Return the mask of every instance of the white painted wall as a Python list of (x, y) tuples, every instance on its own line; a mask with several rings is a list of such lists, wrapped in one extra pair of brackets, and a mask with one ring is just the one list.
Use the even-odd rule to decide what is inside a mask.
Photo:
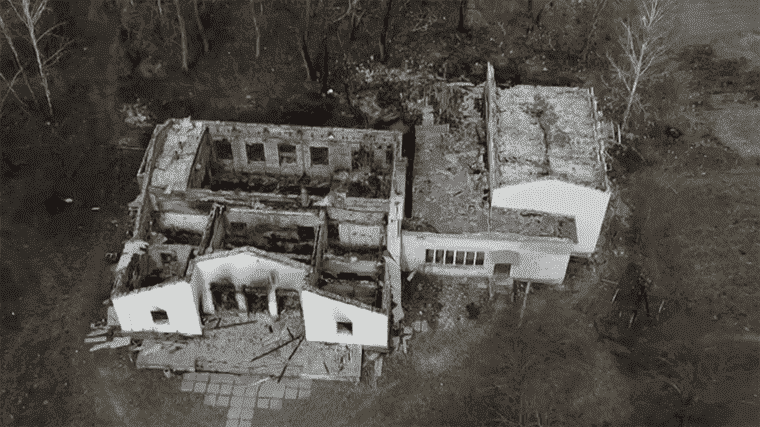
[[(167, 333), (181, 333), (189, 335), (202, 335), (201, 322), (198, 310), (198, 305), (193, 293), (192, 285), (186, 281), (181, 281), (136, 291), (113, 299), (113, 306), (115, 310), (123, 331), (153, 331)], [(150, 311), (159, 309), (167, 312), (168, 322), (161, 324), (154, 323)]]
[[(309, 291), (301, 291), (301, 299), (305, 328), (305, 337), (309, 341), (350, 344), (387, 347), (388, 333), (388, 319), (385, 315), (325, 297)], [(339, 322), (350, 321), (353, 326), (353, 335), (337, 333), (337, 324)]]
[(264, 286), (268, 285), (270, 271), (277, 270), (279, 275), (279, 288), (300, 290), (305, 282), (306, 270), (300, 269), (248, 253), (238, 253), (227, 257), (214, 258), (196, 263), (191, 280), (194, 289), (201, 297), (203, 312), (210, 314), (215, 313), (210, 288), (210, 284), (225, 278), (230, 280), (236, 287), (249, 285), (256, 283)]
[(589, 255), (594, 253), (611, 195), (611, 193), (597, 190), (553, 179), (549, 179), (500, 188), (493, 191), (493, 197), (492, 206), (499, 207), (532, 210), (574, 217), (576, 221), (578, 242), (573, 249), (573, 253)]
[[(567, 241), (540, 239), (523, 239), (518, 236), (513, 240), (490, 238), (484, 236), (426, 233), (422, 232), (402, 231), (402, 257), (409, 271), (420, 270), (432, 274), (467, 276), (483, 276), (487, 277), (492, 275), (495, 261), (490, 252), (511, 251), (518, 253), (519, 261), (512, 264), (510, 275), (514, 278), (550, 284), (559, 284), (563, 282), (573, 245), (572, 242)], [(469, 251), (485, 251), (484, 266), (464, 266), (433, 264), (425, 264), (426, 249), (447, 249)]]

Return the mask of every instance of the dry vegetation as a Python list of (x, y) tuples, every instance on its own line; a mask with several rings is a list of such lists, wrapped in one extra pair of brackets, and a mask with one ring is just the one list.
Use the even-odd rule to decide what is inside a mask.
[[(328, 38), (329, 85), (368, 118), (363, 124), (377, 124), (400, 117), (409, 125), (418, 124), (426, 97), (444, 122), (463, 132), (457, 97), (445, 91), (441, 80), (481, 82), (486, 60), (496, 64), (500, 81), (557, 84), (548, 76), (573, 76), (564, 81), (594, 87), (608, 119), (629, 123), (623, 146), (610, 153), (617, 191), (598, 255), (585, 265), (574, 261), (568, 275), (568, 294), (540, 288), (530, 295), (522, 327), (517, 328), (520, 304), (502, 296), (483, 306), (481, 316), (412, 339), (409, 354), (388, 357), (378, 389), (326, 383), (313, 397), (281, 412), (261, 412), (260, 425), (484, 425), (517, 426), (663, 425), (667, 423), (756, 425), (758, 369), (755, 335), (760, 326), (757, 282), (760, 260), (757, 169), (723, 144), (710, 125), (724, 110), (704, 111), (729, 102), (749, 108), (758, 102), (758, 73), (745, 62), (718, 58), (704, 46), (684, 50), (661, 79), (638, 79), (647, 75), (634, 25), (622, 27), (617, 19), (631, 12), (623, 1), (603, 0), (584, 2), (556, 1), (537, 18), (519, 1), (521, 9), (502, 14), (507, 1), (470, 23), (468, 32), (456, 31), (458, 2), (391, 1), (385, 64), (378, 62), (385, 11), (360, 0), (323, 10), (330, 2), (312, 2), (308, 13), (293, 4), (215, 1), (181, 2), (187, 36), (182, 44), (175, 1), (120, 1), (118, 5), (126, 35), (121, 46), (123, 67), (121, 101), (151, 100), (154, 109), (170, 98), (182, 115), (239, 118), (241, 109), (262, 122), (330, 118), (322, 98), (305, 101), (296, 112), (290, 97), (303, 92), (304, 64), (291, 24), (315, 34), (325, 23), (336, 22)], [(14, 264), (3, 264), (3, 274), (19, 284), (9, 290), (30, 289), (43, 296), (65, 291), (74, 297), (30, 299), (35, 304), (14, 303), (25, 324), (8, 329), (14, 337), (3, 350), (15, 364), (4, 365), (1, 423), (9, 420), (5, 411), (27, 426), (51, 419), (65, 425), (90, 423), (144, 425), (209, 425), (221, 423), (225, 415), (202, 406), (197, 395), (179, 394), (177, 380), (134, 370), (114, 352), (83, 360), (80, 343), (88, 320), (100, 315), (101, 255), (121, 241), (121, 231), (103, 218), (73, 214), (46, 222), (35, 212), (39, 231), (19, 225), (2, 233)], [(33, 48), (2, 52), (4, 114), (21, 105), (4, 135), (15, 141), (101, 140), (110, 128), (81, 123), (95, 115), (90, 107), (57, 109), (60, 137), (41, 133), (43, 120), (15, 121), (48, 109), (42, 100)], [(630, 328), (610, 310), (615, 283), (629, 261), (641, 262), (653, 282), (651, 307), (665, 306), (658, 318), (642, 317)], [(30, 153), (30, 174), (4, 189), (3, 224), (23, 222), (49, 189), (65, 186), (38, 181), (70, 167)], [(426, 283), (416, 296), (405, 297), (407, 316), (436, 319), (444, 306), (449, 316), (466, 318), (471, 296), (456, 299)], [(139, 158), (119, 173), (103, 160), (92, 168), (76, 166), (88, 182), (131, 183)], [(76, 83), (50, 84), (53, 102), (77, 92), (91, 103), (119, 88), (76, 89)], [(74, 197), (97, 203), (99, 194), (120, 192), (90, 185)], [(314, 64), (325, 64), (321, 41), (316, 36), (306, 42)], [(36, 269), (65, 252), (55, 271)], [(43, 410), (28, 403), (42, 395), (53, 402)], [(22, 26), (9, 32), (18, 47), (27, 30)], [(62, 44), (56, 38), (42, 58), (53, 58)], [(13, 173), (20, 163), (3, 159), (3, 173)], [(663, 131), (675, 126), (685, 134), (672, 140)], [(65, 67), (101, 72), (75, 61)], [(756, 133), (747, 126), (740, 137), (751, 140)], [(1, 14), (9, 29), (14, 12)], [(37, 29), (37, 38), (56, 23)], [(62, 178), (68, 189), (81, 185)], [(190, 76), (176, 73), (184, 63)], [(129, 202), (129, 189), (117, 204)], [(110, 113), (96, 111), (101, 122)], [(607, 51), (618, 66), (610, 68)]]

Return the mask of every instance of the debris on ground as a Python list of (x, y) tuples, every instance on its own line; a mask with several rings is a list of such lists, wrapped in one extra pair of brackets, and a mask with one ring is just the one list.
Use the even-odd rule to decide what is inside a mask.
[(96, 345), (90, 348), (90, 352), (92, 352), (103, 349), (108, 348), (114, 349), (123, 347), (128, 345), (131, 343), (131, 339), (128, 337), (115, 337), (112, 341), (108, 342), (104, 342)]
[(119, 320), (117, 315), (113, 306), (109, 306), (107, 309), (107, 326), (111, 327), (120, 326)]
[(138, 99), (136, 103), (132, 104), (123, 104), (120, 111), (124, 116), (125, 123), (137, 127), (152, 127), (154, 118), (151, 112), (149, 111), (147, 106)]
[(415, 333), (416, 332), (423, 333), (428, 332), (429, 328), (429, 326), (427, 320), (418, 320), (413, 322), (412, 327)]

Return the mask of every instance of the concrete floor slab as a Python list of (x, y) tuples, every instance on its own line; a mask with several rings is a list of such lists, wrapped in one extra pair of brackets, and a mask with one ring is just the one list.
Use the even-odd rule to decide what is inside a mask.
[(234, 382), (235, 384), (246, 385), (253, 383), (258, 380), (258, 378), (254, 376), (248, 375), (240, 375), (235, 377)]
[(310, 397), (311, 391), (311, 389), (299, 389), (298, 396), (299, 399), (307, 398)]
[(239, 421), (238, 419), (228, 419), (226, 424), (225, 427), (238, 427), (240, 426)]
[(312, 380), (307, 378), (300, 378), (299, 381), (299, 388), (307, 388), (305, 389), (311, 388), (312, 382)]
[(207, 384), (204, 382), (197, 382), (196, 381), (195, 386), (193, 391), (197, 393), (205, 393)]
[(264, 409), (268, 409), (269, 405), (269, 399), (264, 399), (260, 398), (259, 400), (258, 398), (258, 408)]
[(286, 399), (297, 399), (298, 395), (298, 389), (296, 388), (286, 388), (286, 389), (284, 397)]
[(240, 396), (232, 396), (230, 400), (230, 406), (233, 407), (242, 407), (244, 403), (245, 399), (244, 397)]
[(247, 386), (243, 385), (235, 385), (232, 390), (232, 395), (237, 396), (242, 396), (246, 393)]
[(226, 395), (228, 396), (232, 394), (233, 385), (228, 383), (226, 384), (221, 384), (219, 394), (222, 395)]
[(261, 384), (261, 388), (259, 390), (258, 396), (262, 398), (267, 398), (272, 397), (272, 394), (274, 383), (268, 382)]
[(222, 374), (213, 373), (209, 375), (209, 382), (214, 383), (221, 383), (222, 375)]
[(245, 396), (250, 397), (255, 397), (258, 395), (259, 391), (259, 385), (249, 385), (245, 390)]
[(223, 396), (219, 395), (217, 399), (215, 406), (221, 407), (225, 407), (229, 406), (230, 400), (230, 396)]
[(254, 413), (254, 408), (250, 407), (252, 408), (242, 408), (241, 414), (240, 419), (241, 417), (241, 422), (246, 421), (246, 422), (252, 420)]
[(221, 375), (220, 382), (226, 384), (230, 384), (234, 383), (237, 377), (237, 375), (229, 374), (219, 374)]
[(207, 394), (205, 395), (204, 404), (211, 406), (214, 406), (216, 402), (216, 399), (217, 395), (215, 394)]
[(284, 398), (284, 396), (286, 388), (285, 384), (279, 383), (272, 383), (272, 387), (270, 389), (270, 397), (280, 399)]
[(254, 408), (256, 407), (257, 399), (256, 397), (246, 397), (243, 403), (242, 407), (245, 408)]
[(282, 400), (280, 399), (271, 399), (270, 402), (270, 409), (275, 410), (280, 410), (282, 407)]
[(207, 389), (207, 393), (209, 393), (218, 394), (220, 390), (220, 384), (218, 383), (209, 383)]
[(242, 409), (241, 407), (231, 407), (228, 411), (227, 418), (230, 419), (239, 419)]
[(195, 382), (191, 380), (189, 381), (182, 381), (181, 385), (180, 390), (184, 392), (191, 392), (194, 390)]

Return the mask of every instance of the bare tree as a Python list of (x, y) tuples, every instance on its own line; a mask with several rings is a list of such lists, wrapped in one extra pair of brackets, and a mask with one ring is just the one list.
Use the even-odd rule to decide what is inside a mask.
[[(48, 75), (49, 67), (60, 59), (68, 46), (71, 42), (64, 43), (50, 55), (43, 54), (40, 44), (53, 35), (53, 31), (65, 23), (58, 23), (42, 31), (40, 20), (44, 12), (48, 10), (48, 0), (40, 0), (32, 2), (31, 0), (20, 0), (15, 3), (10, 0), (6, 0), (14, 11), (18, 20), (23, 26), (27, 34), (28, 40), (33, 48), (37, 65), (41, 79), (41, 83), (46, 95), (49, 115), (53, 116), (52, 100), (49, 86)], [(10, 35), (9, 29), (4, 21), (1, 25), (12, 49), (16, 60), (23, 73), (23, 66), (17, 52), (13, 46), (12, 39)]]
[(591, 0), (589, 7), (591, 8), (592, 12), (591, 23), (591, 27), (587, 33), (581, 53), (581, 57), (587, 64), (590, 51), (591, 43), (594, 39), (598, 31), (599, 23), (600, 19), (607, 10), (609, 0)]
[(0, 110), (1, 112), (8, 94), (13, 94), (13, 95), (24, 109), (26, 109), (26, 105), (18, 94), (14, 88), (16, 81), (19, 76), (22, 76), (29, 91), (34, 100), (34, 92), (32, 89), (17, 50), (16, 49), (10, 31), (1, 14), (0, 15), (0, 28), (5, 36), (8, 44), (13, 54), (18, 67), (16, 74), (13, 77), (10, 82), (7, 79), (1, 72), (0, 77), (5, 83), (7, 88), (7, 92), (0, 100)]
[[(193, 1), (195, 21), (203, 44), (204, 53), (209, 53), (209, 44), (207, 36), (204, 28), (201, 21), (198, 6), (198, 0), (191, 0)], [(160, 0), (158, 0), (159, 9), (159, 13), (161, 13)]]
[(259, 3), (259, 12), (257, 17), (255, 0), (250, 0), (251, 17), (253, 21), (256, 39), (255, 53), (255, 57), (258, 59), (260, 55), (261, 45), (261, 27), (266, 25), (265, 17), (263, 7), (263, 3)]
[(183, 16), (182, 17), (181, 6), (179, 0), (174, 0), (174, 3), (176, 10), (178, 22), (178, 27), (180, 32), (181, 54), (181, 65), (183, 72), (188, 72), (189, 69), (188, 64), (188, 48), (187, 35), (186, 28)]
[(380, 51), (380, 61), (384, 63), (388, 58), (388, 51), (387, 47), (388, 37), (388, 31), (390, 26), (392, 6), (392, 0), (383, 0), (382, 4), (384, 5), (385, 13), (383, 19), (383, 26), (381, 31), (379, 43)]
[(612, 67), (616, 78), (624, 87), (626, 94), (625, 109), (622, 122), (622, 129), (626, 131), (632, 107), (636, 106), (639, 110), (643, 109), (638, 96), (638, 91), (646, 80), (656, 77), (662, 73), (661, 67), (672, 49), (672, 30), (671, 19), (674, 15), (675, 0), (637, 0), (637, 12), (635, 16), (620, 21), (622, 33), (617, 40), (623, 51), (616, 57), (607, 51), (607, 57)]
[(466, 19), (466, 15), (468, 7), (469, 7), (468, 0), (460, 0), (458, 7), (459, 10), (457, 31), (463, 33), (467, 33)]

